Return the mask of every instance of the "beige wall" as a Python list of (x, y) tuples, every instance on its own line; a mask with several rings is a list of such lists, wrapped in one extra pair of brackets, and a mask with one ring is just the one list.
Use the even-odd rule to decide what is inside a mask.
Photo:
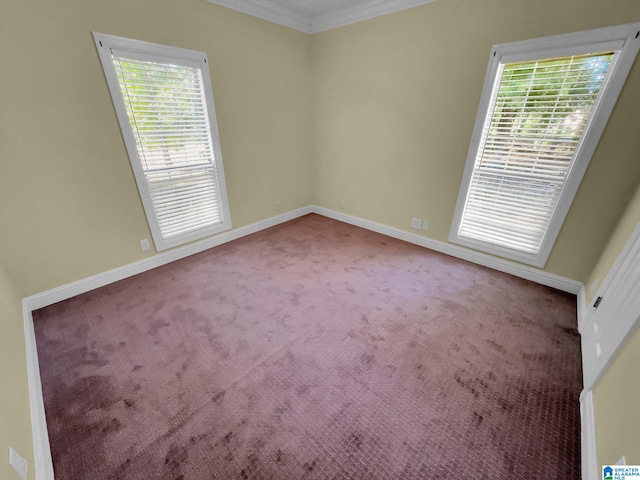
[(0, 178), (0, 257), (17, 285), (27, 296), (139, 260), (148, 254), (140, 252), (139, 239), (151, 238), (91, 33), (95, 31), (204, 51), (208, 53), (233, 225), (238, 227), (313, 203), (310, 170), (311, 101), (310, 36), (200, 0), (62, 0), (54, 2), (26, 2), (19, 0), (3, 0), (0, 4), (0, 56), (2, 60), (0, 110), (2, 174)]
[(0, 454), (0, 479), (8, 479), (19, 478), (9, 465), (9, 446), (13, 447), (16, 451), (26, 459), (29, 465), (28, 479), (34, 479), (34, 468), (26, 367), (26, 361), (24, 339), (24, 331), (21, 304), (21, 297), (0, 263), (0, 386)]
[[(322, 206), (340, 211), (342, 200), (345, 212), (408, 231), (412, 217), (427, 219), (432, 224), (426, 236), (442, 241), (447, 240), (492, 44), (624, 23), (640, 20), (640, 3), (636, 0), (617, 0), (614, 7), (606, 0), (582, 1), (444, 0), (402, 12), (322, 33), (313, 37), (316, 83), (317, 201)], [(640, 116), (640, 61), (634, 68), (577, 195), (545, 270), (578, 281), (586, 280), (640, 179), (640, 164), (636, 155), (640, 148), (640, 136), (637, 132)]]

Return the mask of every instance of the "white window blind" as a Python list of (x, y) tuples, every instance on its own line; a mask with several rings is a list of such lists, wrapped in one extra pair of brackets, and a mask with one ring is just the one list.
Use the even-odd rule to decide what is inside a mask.
[(587, 123), (598, 98), (613, 56), (613, 51), (592, 55), (574, 56), (502, 65), (484, 130), (459, 231), (460, 235), (507, 247), (525, 253), (537, 253), (557, 205)]
[(450, 241), (537, 266), (544, 266), (586, 168), (637, 52), (636, 24), (498, 46), (494, 48), (467, 162), (450, 237)]
[[(109, 65), (104, 71), (115, 74), (119, 96), (113, 96), (116, 109), (121, 105), (119, 118), (134, 170), (156, 246), (160, 250), (229, 228), (227, 200), (221, 176), (221, 163), (218, 158), (217, 137), (212, 135), (212, 101), (207, 98), (208, 78), (205, 74), (206, 60), (204, 54), (165, 47), (137, 42), (129, 47), (109, 37), (96, 39), (104, 49)], [(169, 49), (166, 55), (161, 54), (163, 49)]]

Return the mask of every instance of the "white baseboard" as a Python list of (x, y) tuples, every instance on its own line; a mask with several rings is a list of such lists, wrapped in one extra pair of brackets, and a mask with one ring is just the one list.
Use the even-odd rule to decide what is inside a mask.
[(151, 257), (74, 282), (25, 298), (27, 306), (32, 310), (38, 309), (129, 277), (206, 250), (308, 214), (312, 212), (312, 208), (308, 206), (235, 229), (180, 247), (170, 250), (161, 252)]
[(598, 480), (601, 478), (599, 468), (598, 470), (596, 444), (595, 417), (593, 397), (593, 390), (581, 392), (580, 401), (581, 425), (581, 449), (582, 471), (582, 480)]
[(32, 314), (32, 310), (25, 299), (22, 304), (24, 327), (29, 398), (34, 452), (34, 468), (36, 480), (54, 480), (54, 474), (49, 441), (46, 420), (39, 368), (38, 358)]
[(310, 205), (196, 242), (157, 254), (151, 257), (74, 282), (25, 298), (26, 305), (32, 310), (38, 309), (149, 270), (274, 226), (310, 213), (315, 213), (443, 253), (564, 291), (579, 295), (582, 283), (511, 261), (502, 259), (468, 249), (460, 246), (431, 239), (405, 231), (367, 220), (314, 205)]
[(41, 385), (33, 322), (32, 311), (172, 262), (302, 216), (311, 213), (315, 213), (443, 253), (564, 291), (578, 295), (583, 284), (578, 282), (510, 261), (501, 259), (455, 245), (435, 240), (381, 224), (314, 205), (310, 205), (296, 210), (273, 217), (196, 242), (157, 254), (151, 257), (120, 267), (28, 297), (23, 300), (23, 310), (32, 429), (34, 445), (35, 476), (36, 480), (54, 480), (53, 466), (51, 457)]
[(484, 266), (563, 291), (577, 295), (582, 287), (582, 283), (515, 262), (499, 258), (452, 244), (431, 239), (405, 231), (322, 207), (312, 206), (312, 212), (347, 223), (427, 248), (480, 265)]

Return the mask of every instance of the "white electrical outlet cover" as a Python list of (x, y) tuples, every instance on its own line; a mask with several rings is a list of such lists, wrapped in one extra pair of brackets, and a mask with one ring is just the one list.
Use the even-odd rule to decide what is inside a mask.
[(420, 219), (416, 218), (412, 218), (412, 220), (411, 224), (412, 228), (420, 229), (422, 223)]
[(27, 476), (28, 464), (26, 460), (20, 455), (10, 446), (10, 454), (9, 463), (22, 479), (26, 480)]
[(140, 241), (141, 250), (144, 252), (150, 250), (150, 244), (148, 239), (144, 239)]

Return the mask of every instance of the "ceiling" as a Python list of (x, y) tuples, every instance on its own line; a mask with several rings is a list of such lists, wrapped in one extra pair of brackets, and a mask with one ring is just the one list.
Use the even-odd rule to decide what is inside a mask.
[(436, 0), (207, 0), (210, 2), (261, 18), (276, 23), (307, 33), (312, 34), (372, 18), (403, 10), (435, 1)]

